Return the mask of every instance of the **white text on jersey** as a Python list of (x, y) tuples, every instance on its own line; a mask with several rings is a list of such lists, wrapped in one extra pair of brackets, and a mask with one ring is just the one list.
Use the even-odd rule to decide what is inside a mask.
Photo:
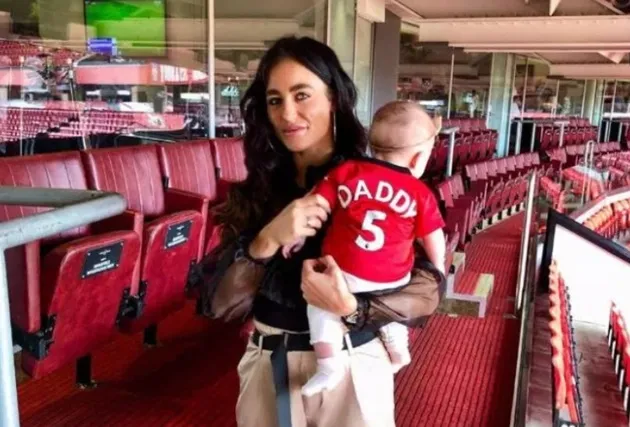
[(339, 185), (337, 192), (340, 204), (344, 209), (348, 207), (351, 202), (356, 201), (363, 197), (381, 202), (389, 205), (392, 210), (405, 218), (415, 217), (416, 213), (417, 204), (407, 192), (401, 189), (395, 191), (392, 185), (385, 181), (379, 181), (374, 194), (370, 191), (364, 180), (358, 179), (356, 187), (353, 192), (347, 185)]

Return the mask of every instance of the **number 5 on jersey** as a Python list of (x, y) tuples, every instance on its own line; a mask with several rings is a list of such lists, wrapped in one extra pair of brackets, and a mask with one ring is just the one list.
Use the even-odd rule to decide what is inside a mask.
[(370, 233), (374, 236), (372, 240), (366, 240), (360, 235), (356, 238), (355, 243), (361, 248), (371, 252), (380, 250), (384, 245), (385, 237), (383, 229), (379, 225), (375, 224), (375, 221), (381, 221), (385, 220), (387, 216), (384, 212), (374, 210), (370, 210), (366, 212), (362, 225), (362, 230)]

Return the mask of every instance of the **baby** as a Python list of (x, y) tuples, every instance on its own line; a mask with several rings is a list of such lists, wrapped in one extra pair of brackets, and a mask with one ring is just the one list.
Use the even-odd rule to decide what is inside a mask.
[[(385, 105), (375, 114), (369, 135), (369, 143), (373, 157), (349, 160), (336, 167), (311, 192), (325, 196), (331, 207), (331, 222), (323, 243), (322, 253), (333, 257), (343, 272), (350, 291), (354, 293), (365, 293), (398, 289), (408, 284), (415, 257), (413, 245), (417, 238), (423, 246), (431, 262), (444, 274), (445, 254), (444, 222), (433, 194), (419, 179), (424, 171), (440, 126), (439, 119), (434, 122), (417, 103), (395, 101)], [(340, 317), (310, 305), (307, 309), (312, 342), (317, 359), (317, 372), (301, 390), (306, 397), (334, 387), (341, 381), (345, 372), (344, 360), (340, 357), (345, 329)], [(380, 335), (389, 355), (395, 373), (411, 361), (408, 345), (408, 331), (405, 325), (392, 323), (380, 328)], [(300, 242), (283, 248), (283, 255), (288, 256), (304, 243)]]

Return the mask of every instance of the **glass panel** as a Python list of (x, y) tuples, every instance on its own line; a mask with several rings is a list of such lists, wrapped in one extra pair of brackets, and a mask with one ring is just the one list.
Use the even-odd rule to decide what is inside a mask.
[(264, 54), (269, 43), (283, 36), (292, 35), (310, 36), (324, 42), (326, 37), (326, 21), (327, 5), (325, 0), (280, 0), (272, 2), (259, 2), (253, 3), (249, 0), (220, 1), (216, 0), (215, 5), (215, 99), (216, 125), (215, 132), (217, 137), (239, 136), (242, 131), (242, 122), (239, 109), (240, 98), (253, 79), (260, 59)]
[(521, 116), (523, 105), (523, 92), (525, 81), (527, 58), (521, 56), (517, 56), (515, 61), (514, 80), (512, 102), (510, 110), (510, 115), (512, 118)]
[(439, 115), (446, 116), (448, 108), (448, 99), (451, 63), (453, 49), (444, 44), (418, 42), (414, 34), (402, 33), (401, 37), (400, 52), (400, 63), (398, 81), (398, 99), (415, 100), (430, 112)]
[(549, 66), (543, 63), (534, 61), (530, 58), (528, 62), (527, 88), (525, 96), (524, 109), (524, 113), (543, 113), (544, 116), (552, 116), (556, 114), (558, 105), (557, 96), (558, 80), (548, 78), (549, 70)]
[(451, 118), (481, 118), (485, 117), (487, 109), (489, 94), (492, 57), (492, 53), (466, 53), (461, 50), (456, 50), (454, 67), (451, 106)]
[(0, 11), (8, 15), (11, 23), (2, 28), (9, 34), (0, 41), (0, 151), (10, 154), (24, 154), (90, 146), (110, 146), (125, 143), (139, 144), (144, 139), (170, 140), (187, 136), (186, 127), (193, 133), (206, 133), (189, 101), (206, 98), (208, 81), (206, 52), (207, 46), (207, 0), (168, 1), (164, 0), (12, 0), (1, 2)]
[(626, 117), (630, 116), (630, 82), (626, 81), (617, 81), (617, 87), (615, 101), (615, 108), (614, 106), (615, 117)]
[(558, 97), (559, 104), (557, 112), (558, 115), (571, 116), (582, 116), (582, 105), (584, 100), (585, 80), (561, 80), (559, 88)]
[[(584, 238), (584, 232), (568, 228), (559, 224), (554, 229), (553, 247), (549, 248), (552, 258), (556, 261), (570, 291), (571, 303), (571, 312), (575, 321), (582, 321), (607, 326), (611, 302), (621, 305), (625, 315), (628, 315), (630, 289), (627, 285), (627, 279), (630, 275), (630, 264), (625, 260), (606, 251), (602, 246), (606, 239), (601, 237), (601, 244), (596, 244)], [(620, 252), (625, 251), (619, 247)]]
[(359, 92), (359, 98), (357, 108), (357, 116), (362, 123), (367, 126), (371, 120), (371, 101), (372, 79), (373, 24), (369, 21), (359, 17), (357, 19), (357, 33), (356, 37), (357, 43), (356, 47), (355, 76), (354, 80)]

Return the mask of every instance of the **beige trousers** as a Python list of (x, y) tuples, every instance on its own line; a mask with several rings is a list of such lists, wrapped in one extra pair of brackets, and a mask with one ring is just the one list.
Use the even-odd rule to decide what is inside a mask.
[[(316, 360), (314, 352), (288, 352), (288, 361), (292, 427), (395, 427), (394, 412), (394, 387), (391, 363), (381, 340), (377, 338), (359, 347), (348, 350), (349, 354), (349, 370), (345, 378), (335, 389), (307, 398), (301, 396), (301, 388), (316, 371)], [(277, 427), (275, 393), (270, 356), (271, 352), (262, 350), (249, 339), (245, 354), (237, 367), (240, 380), (240, 391), (236, 408), (237, 426), (242, 427)], [(264, 335), (280, 334), (284, 331), (256, 322), (256, 328)]]

